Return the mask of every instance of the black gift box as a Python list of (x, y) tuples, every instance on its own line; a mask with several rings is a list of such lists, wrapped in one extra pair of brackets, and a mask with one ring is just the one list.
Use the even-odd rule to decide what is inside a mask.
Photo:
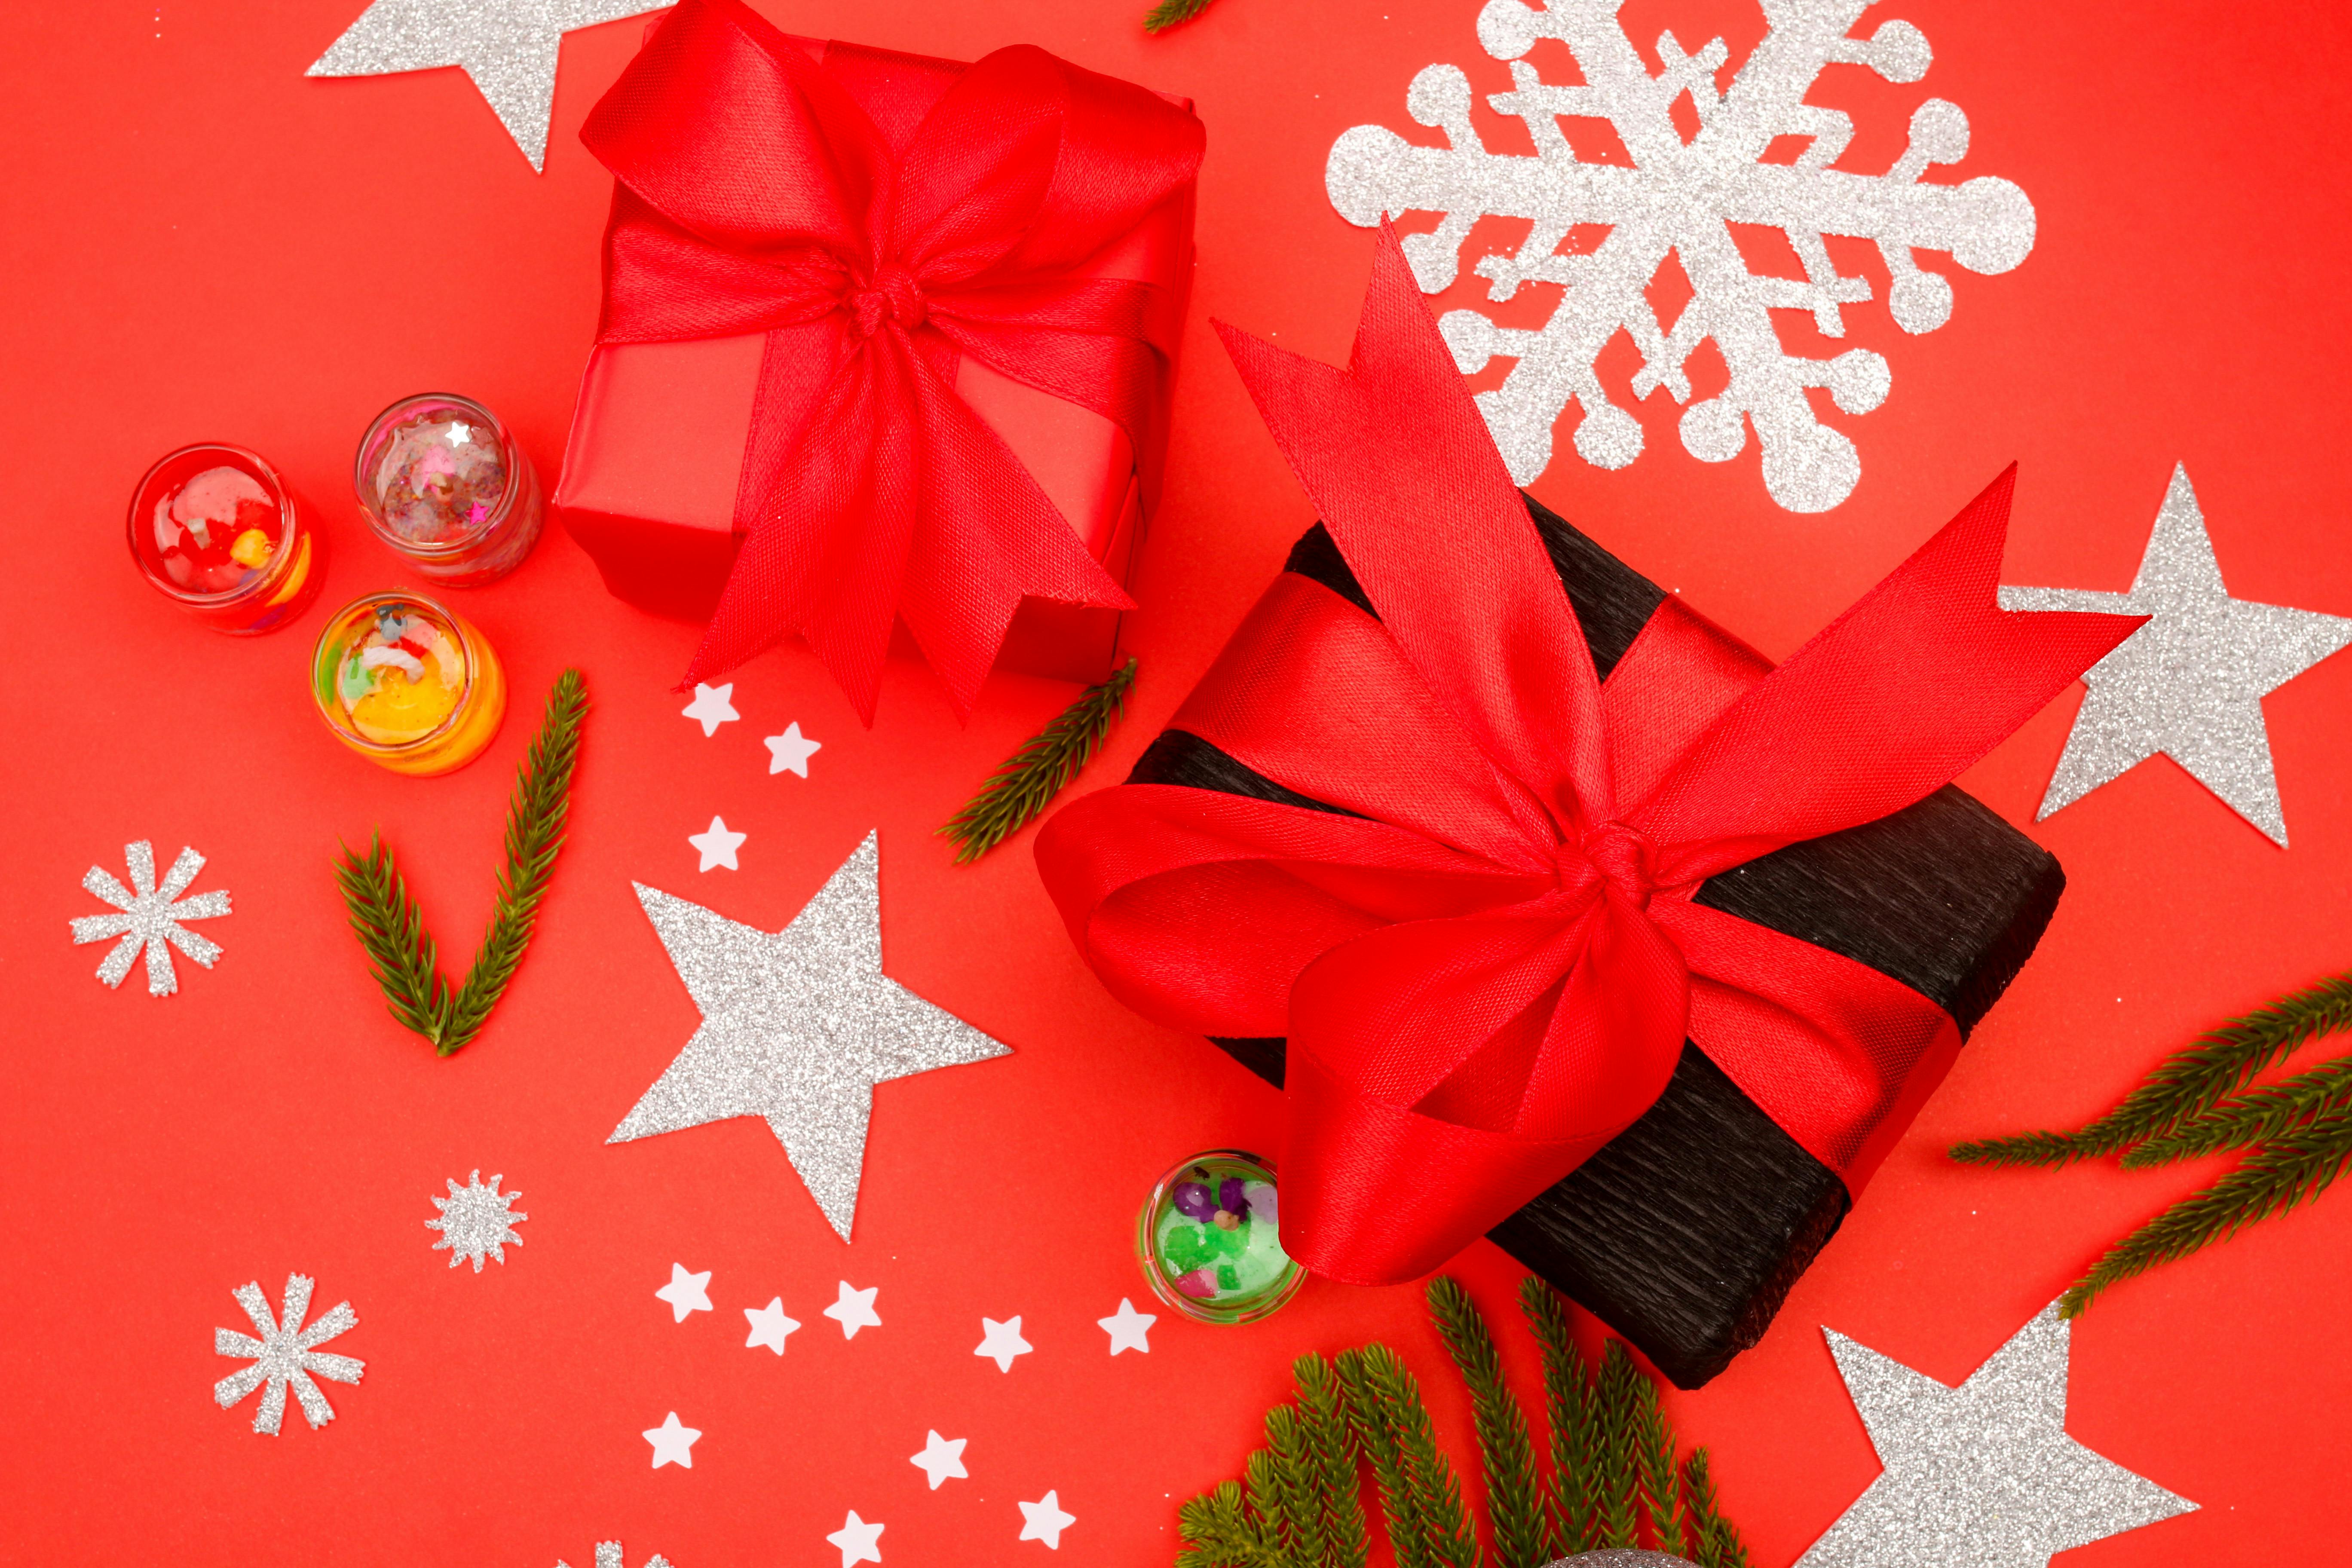
[[(1681, 1388), (1698, 1388), (1762, 1335), (1791, 1288), (1841, 1225), (1852, 1201), (1840, 1177), (1794, 1142), (1687, 1040), (1668, 1089), (1654, 1106), (1597, 1154), (1490, 1233), (1492, 1240), (1629, 1340)], [(1786, 847), (1710, 879), (1696, 901), (1832, 950), (1914, 987), (1955, 1016), (1963, 1038), (2005, 989), (2038, 942), (2064, 886), (2057, 860), (1966, 793), (1948, 785), (1911, 807), (1872, 824)], [(1532, 499), (1528, 504), (1604, 679), (1666, 594)], [(1199, 737), (1173, 728), (1154, 740), (1129, 782), (1185, 785), (1333, 811), (1261, 775)], [(1319, 523), (1298, 541), (1285, 568), (1321, 583), (1371, 615), (1370, 603)], [(1222, 1038), (1214, 1042), (1270, 1083), (1284, 1081), (1283, 1039)]]

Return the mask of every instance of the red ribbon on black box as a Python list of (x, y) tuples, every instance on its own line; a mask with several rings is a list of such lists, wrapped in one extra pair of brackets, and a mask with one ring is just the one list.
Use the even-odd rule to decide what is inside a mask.
[[(972, 406), (959, 374), (967, 360), (1117, 427), (1128, 460), (1150, 466), (1183, 306), (1181, 258), (1155, 257), (1138, 279), (1102, 258), (1192, 181), (1203, 149), (1201, 124), (1184, 106), (1022, 45), (967, 66), (790, 38), (736, 0), (682, 0), (587, 119), (582, 139), (620, 183), (607, 237), (603, 347), (765, 334), (733, 510), (724, 589), (684, 683), (713, 678), (791, 634), (804, 637), (870, 723), (893, 621), (900, 619), (966, 712), (1025, 597), (1117, 610), (1132, 602), (997, 426)], [(619, 591), (658, 600), (667, 585), (637, 578), (708, 574), (710, 552), (602, 539), (592, 525), (586, 542)]]
[(1602, 681), (1559, 579), (1395, 244), (1384, 232), (1349, 369), (1343, 374), (1221, 326), (1229, 352), (1378, 618), (1306, 576), (1278, 578), (1173, 721), (1281, 787), (1338, 811), (1174, 785), (1125, 784), (1078, 800), (1047, 823), (1036, 847), (1044, 877), (1085, 957), (1117, 996), (1152, 1019), (1220, 1037), (1287, 1036), (1288, 1137), (1282, 1163), (1285, 1247), (1313, 1271), (1345, 1282), (1388, 1283), (1424, 1274), (1573, 1170), (1660, 1099), (1687, 1037), (1801, 1146), (1857, 1190), (1901, 1128), (1891, 1113), (1916, 1073), (1939, 1072), (1959, 1043), (1954, 1017), (1923, 994), (1862, 963), (1692, 900), (1706, 879), (1787, 846), (1881, 819), (1939, 790), (2142, 624), (2138, 616), (2003, 613), (1995, 595), (2013, 475), (2006, 473), (1887, 578), (1776, 669), (1666, 600)]

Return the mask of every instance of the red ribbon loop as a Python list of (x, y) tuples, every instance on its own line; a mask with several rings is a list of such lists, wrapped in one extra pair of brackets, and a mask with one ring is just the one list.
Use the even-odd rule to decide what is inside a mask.
[(1074, 271), (1196, 174), (1203, 142), (1196, 118), (1144, 89), (1076, 68), (1030, 46), (1000, 49), (956, 76), (911, 124), (877, 125), (844, 88), (840, 72), (891, 72), (888, 58), (831, 45), (824, 66), (737, 0), (682, 0), (587, 121), (582, 139), (621, 184), (607, 239), (604, 343), (767, 333), (735, 520), (744, 542), (684, 685), (724, 672), (790, 634), (805, 637), (870, 724), (893, 617), (901, 618), (966, 713), (1024, 595), (1117, 608), (1131, 605), (1018, 458), (954, 391), (961, 355), (1116, 422), (1140, 450), (1155, 391), (1175, 348), (1176, 304), (1157, 286)]
[(1285, 787), (1352, 816), (1166, 785), (1115, 786), (1066, 807), (1040, 833), (1039, 867), (1081, 950), (1114, 994), (1150, 1017), (1218, 1036), (1288, 1036), (1285, 1246), (1317, 1273), (1362, 1283), (1423, 1274), (1571, 1170), (1655, 1102), (1689, 1037), (1801, 1145), (1858, 1184), (1880, 1127), (1922, 1058), (1958, 1043), (1954, 1020), (1919, 994), (1859, 963), (1691, 901), (1705, 879), (1775, 848), (1887, 816), (1948, 783), (2141, 624), (2137, 617), (2002, 613), (1995, 591), (2012, 479), (2006, 473), (1875, 589), (1776, 670), (1715, 639), (1705, 658), (1664, 652), (1693, 629), (1677, 605), (1664, 605), (1602, 683), (1550, 562), (1396, 247), (1384, 232), (1349, 371), (1342, 373), (1220, 327), (1245, 383), (1380, 618), (1300, 576), (1278, 578), (1173, 721)]

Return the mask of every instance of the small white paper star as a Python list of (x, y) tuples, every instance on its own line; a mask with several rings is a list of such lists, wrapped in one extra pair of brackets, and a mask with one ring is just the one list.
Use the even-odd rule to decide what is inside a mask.
[(780, 1357), (785, 1352), (785, 1338), (802, 1325), (784, 1314), (780, 1297), (775, 1297), (765, 1308), (742, 1310), (751, 1327), (745, 1348), (767, 1347)]
[(673, 0), (532, 0), (532, 4), (483, 4), (481, 0), (375, 0), (306, 72), (312, 77), (368, 76), (455, 66), (464, 68), (535, 171), (543, 170), (562, 36), (567, 31), (661, 9)]
[(668, 1284), (654, 1292), (657, 1297), (669, 1304), (674, 1313), (674, 1322), (683, 1322), (691, 1311), (713, 1310), (706, 1289), (713, 1272), (689, 1273), (682, 1264), (674, 1263), (672, 1276)]
[(661, 1427), (645, 1430), (642, 1435), (653, 1447), (651, 1467), (656, 1469), (672, 1462), (688, 1469), (692, 1468), (691, 1447), (702, 1434), (699, 1430), (682, 1426), (676, 1413), (668, 1413)]
[(808, 777), (808, 759), (823, 747), (821, 743), (802, 736), (798, 722), (789, 723), (782, 734), (765, 738), (764, 743), (771, 752), (770, 776), (788, 770), (804, 779)]
[(446, 437), (448, 443), (453, 446), (462, 446), (469, 444), (472, 433), (470, 426), (462, 422), (455, 422), (449, 426)]
[(179, 900), (205, 863), (202, 855), (184, 847), (159, 887), (156, 882), (152, 841), (141, 841), (125, 846), (126, 864), (133, 885), (130, 889), (100, 867), (92, 866), (81, 884), (90, 894), (121, 912), (73, 918), (69, 925), (74, 944), (120, 938), (96, 972), (107, 986), (117, 988), (144, 948), (150, 995), (168, 996), (177, 990), (176, 974), (168, 949), (174, 947), (201, 966), (209, 968), (223, 951), (216, 943), (184, 927), (180, 921), (220, 917), (230, 913), (229, 894), (217, 890)]
[(961, 1458), (968, 1438), (946, 1440), (935, 1430), (929, 1430), (925, 1449), (910, 1458), (910, 1463), (925, 1471), (930, 1489), (936, 1490), (946, 1479), (969, 1479)]
[(1156, 1315), (1137, 1312), (1129, 1298), (1121, 1298), (1117, 1314), (1096, 1321), (1109, 1336), (1109, 1354), (1115, 1356), (1123, 1351), (1131, 1349), (1149, 1353), (1148, 1331), (1156, 1321)]
[(1031, 1352), (1033, 1348), (1021, 1335), (1022, 1317), (1017, 1314), (1007, 1321), (1002, 1322), (983, 1317), (983, 1340), (974, 1350), (974, 1355), (995, 1359), (1002, 1372), (1009, 1373), (1014, 1358)]
[(712, 736), (721, 723), (739, 720), (740, 716), (731, 704), (732, 682), (714, 687), (698, 682), (693, 700), (681, 711), (682, 715), (699, 721), (706, 738)]
[(2195, 1510), (2192, 1504), (2084, 1447), (2064, 1432), (2070, 1329), (2054, 1304), (2031, 1321), (1955, 1390), (1831, 1331), (1823, 1331), (1885, 1470), (1800, 1560), (1797, 1568), (2046, 1568), (2053, 1554)]
[(882, 1563), (882, 1558), (878, 1549), (878, 1538), (886, 1527), (881, 1523), (863, 1521), (853, 1509), (847, 1514), (843, 1529), (826, 1536), (825, 1540), (841, 1552), (841, 1568), (853, 1568), (859, 1563)]
[(701, 833), (688, 836), (688, 840), (699, 853), (698, 871), (705, 873), (719, 865), (732, 870), (740, 869), (736, 851), (747, 841), (748, 833), (729, 830), (721, 816), (714, 815), (708, 829)]
[(2143, 614), (2153, 617), (2084, 674), (2087, 693), (2038, 813), (2042, 820), (2159, 752), (2168, 755), (2242, 817), (2284, 847), (2287, 838), (2262, 702), (2263, 697), (2352, 642), (2352, 619), (2230, 597), (2185, 467), (2177, 465), (2129, 594), (2003, 586), (1998, 599), (2004, 610)]
[(1018, 1501), (1024, 1521), (1019, 1541), (1039, 1540), (1049, 1549), (1057, 1550), (1062, 1531), (1076, 1522), (1074, 1516), (1063, 1511), (1058, 1503), (1057, 1489), (1049, 1489), (1039, 1502)]
[(881, 1327), (881, 1321), (873, 1310), (879, 1287), (854, 1289), (846, 1280), (839, 1281), (839, 1297), (834, 1305), (824, 1310), (823, 1315), (835, 1320), (840, 1325), (845, 1340), (854, 1339), (861, 1327)]

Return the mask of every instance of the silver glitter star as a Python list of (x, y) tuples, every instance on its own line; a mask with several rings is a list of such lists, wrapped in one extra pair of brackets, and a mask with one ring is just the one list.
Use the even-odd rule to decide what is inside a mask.
[(1955, 1390), (1825, 1329), (1838, 1368), (1885, 1469), (1799, 1561), (1796, 1568), (2044, 1568), (2053, 1554), (2195, 1510), (2198, 1506), (2095, 1454), (2064, 1432), (2070, 1327), (2054, 1304), (2034, 1318)]
[(230, 913), (229, 894), (217, 890), (179, 900), (205, 863), (203, 855), (184, 847), (160, 888), (156, 885), (152, 843), (142, 840), (126, 846), (126, 861), (132, 886), (129, 890), (110, 874), (93, 865), (81, 882), (86, 891), (122, 912), (74, 918), (69, 924), (75, 944), (121, 938), (96, 972), (100, 981), (117, 988), (144, 948), (150, 994), (168, 996), (177, 990), (176, 973), (167, 949), (174, 947), (201, 966), (209, 968), (222, 952), (218, 944), (184, 928), (180, 921), (221, 917)]
[(2129, 594), (2003, 586), (1998, 600), (2004, 610), (2144, 614), (2154, 618), (2084, 674), (2088, 692), (2036, 817), (2044, 818), (2158, 752), (2170, 756), (2242, 816), (2283, 847), (2287, 841), (2261, 698), (2352, 641), (2352, 619), (2231, 598), (2228, 594), (2184, 464), (2177, 466)]
[(886, 977), (881, 969), (877, 836), (871, 834), (781, 933), (766, 933), (655, 889), (635, 886), (643, 907), (705, 1021), (607, 1141), (617, 1142), (748, 1114), (764, 1117), (829, 1222), (845, 1241), (851, 1236), (874, 1084), (1008, 1054), (1008, 1048)]
[(485, 1187), (476, 1168), (464, 1188), (450, 1178), (444, 1178), (450, 1196), (431, 1198), (441, 1217), (423, 1221), (425, 1226), (443, 1233), (430, 1250), (450, 1249), (449, 1268), (455, 1268), (461, 1260), (470, 1258), (475, 1273), (481, 1273), (486, 1256), (503, 1263), (503, 1245), (521, 1245), (521, 1239), (511, 1228), (513, 1223), (527, 1220), (529, 1215), (511, 1211), (510, 1204), (520, 1196), (520, 1193), (501, 1194), (502, 1175), (495, 1174)]
[(454, 66), (463, 67), (536, 171), (543, 170), (562, 35), (569, 31), (665, 8), (675, 0), (375, 0), (305, 73), (313, 77), (372, 76)]
[(267, 1384), (253, 1426), (257, 1434), (278, 1435), (290, 1384), (310, 1426), (315, 1430), (334, 1418), (334, 1413), (311, 1376), (356, 1384), (364, 1368), (361, 1360), (315, 1349), (356, 1325), (357, 1319), (348, 1302), (340, 1303), (306, 1330), (302, 1326), (315, 1282), (310, 1277), (290, 1274), (283, 1295), (283, 1326), (274, 1320), (257, 1281), (239, 1288), (233, 1293), (262, 1337), (259, 1341), (231, 1330), (215, 1329), (215, 1350), (222, 1356), (254, 1359), (254, 1364), (217, 1382), (215, 1400), (224, 1410), (232, 1407), (257, 1387)]

